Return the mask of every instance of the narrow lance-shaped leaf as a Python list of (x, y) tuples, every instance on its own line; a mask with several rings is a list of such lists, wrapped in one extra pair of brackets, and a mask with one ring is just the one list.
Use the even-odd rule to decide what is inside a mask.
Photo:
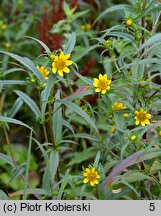
[(143, 150), (135, 153), (131, 155), (121, 162), (116, 166), (115, 166), (111, 172), (108, 177), (103, 183), (102, 187), (104, 188), (110, 180), (118, 174), (120, 173), (126, 168), (133, 165), (134, 164), (141, 162), (145, 160), (153, 158), (158, 156), (161, 155), (161, 150), (159, 149), (160, 150), (154, 149), (150, 149), (148, 150)]
[(14, 168), (15, 166), (11, 158), (8, 156), (2, 153), (0, 153), (0, 159), (9, 164)]
[(43, 90), (41, 95), (42, 101), (42, 107), (41, 114), (42, 112), (42, 117), (44, 116), (46, 107), (47, 105), (48, 99), (50, 95), (52, 89), (55, 83), (56, 75), (55, 77), (52, 73), (49, 77), (49, 78), (46, 83), (45, 89)]
[(29, 96), (22, 92), (18, 90), (15, 90), (15, 93), (28, 105), (36, 116), (36, 117), (40, 115), (40, 111), (37, 105), (36, 104)]
[(95, 23), (104, 16), (111, 12), (118, 11), (119, 10), (123, 10), (130, 7), (129, 5), (125, 4), (121, 4), (113, 6), (109, 8), (108, 8), (100, 14), (97, 18), (94, 23)]
[(34, 64), (31, 60), (25, 57), (22, 57), (18, 55), (11, 53), (3, 51), (0, 51), (0, 53), (6, 54), (7, 55), (15, 59), (23, 65), (32, 72), (33, 72), (38, 79), (42, 82), (44, 82), (44, 78), (40, 72), (38, 70)]
[(23, 104), (23, 100), (21, 98), (17, 98), (10, 111), (8, 115), (9, 117), (13, 118), (20, 109), (21, 108)]
[(50, 50), (45, 43), (44, 43), (40, 40), (36, 39), (36, 38), (28, 36), (24, 36), (24, 37), (35, 40), (36, 41), (44, 48), (47, 53), (48, 53), (52, 52)]
[(79, 115), (89, 123), (91, 127), (95, 130), (98, 135), (99, 133), (99, 132), (94, 122), (93, 121), (86, 112), (83, 111), (80, 107), (73, 103), (69, 101), (65, 100), (61, 100), (59, 101), (68, 107)]
[(0, 80), (0, 85), (26, 85), (27, 84), (26, 81), (20, 80)]
[[(54, 104), (54, 106), (53, 119), (52, 117), (53, 123), (52, 128), (55, 144), (59, 144), (62, 140), (62, 124), (63, 126), (62, 117), (62, 110), (61, 103), (58, 101), (56, 101)], [(57, 100), (59, 100), (60, 98), (60, 90), (58, 90), (55, 97), (56, 97)]]
[(25, 175), (24, 188), (23, 196), (23, 200), (25, 200), (27, 195), (28, 180), (29, 173), (30, 163), (31, 150), (32, 142), (32, 129), (30, 133), (29, 145), (27, 158), (26, 167)]
[(76, 42), (76, 36), (75, 32), (71, 32), (73, 33), (71, 34), (68, 42), (64, 49), (64, 53), (66, 54), (70, 54), (72, 52)]
[(50, 156), (50, 169), (49, 167), (50, 171), (51, 181), (55, 181), (54, 180), (57, 170), (59, 163), (59, 153), (54, 151), (51, 151)]
[(26, 124), (20, 121), (9, 117), (5, 117), (1, 116), (0, 118), (0, 122), (4, 122), (17, 124), (25, 127), (31, 130), (31, 127), (30, 127)]

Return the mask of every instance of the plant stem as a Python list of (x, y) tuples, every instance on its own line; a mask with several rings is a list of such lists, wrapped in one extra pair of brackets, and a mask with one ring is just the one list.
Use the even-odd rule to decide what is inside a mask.
[(15, 160), (14, 157), (10, 143), (9, 137), (7, 132), (6, 128), (4, 128), (4, 132), (6, 140), (10, 153), (13, 163), (15, 167), (16, 169), (17, 167), (17, 165)]
[(45, 120), (43, 123), (43, 130), (45, 138), (46, 143), (48, 143), (48, 138), (46, 129)]

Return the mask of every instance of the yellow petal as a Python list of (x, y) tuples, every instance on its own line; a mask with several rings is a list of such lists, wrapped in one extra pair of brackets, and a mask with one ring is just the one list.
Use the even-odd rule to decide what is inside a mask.
[(101, 93), (104, 94), (106, 93), (106, 90), (102, 90)]
[(151, 118), (151, 114), (146, 114), (146, 118)]
[(58, 56), (56, 54), (54, 57), (54, 61), (57, 61), (58, 60)]
[(145, 126), (145, 121), (141, 121), (141, 125), (144, 126)]
[(61, 57), (64, 57), (64, 52), (62, 51), (59, 56), (59, 57), (63, 58)]
[(95, 92), (100, 92), (102, 90), (99, 88), (97, 88), (96, 87)]
[(66, 62), (66, 66), (72, 65), (74, 63), (70, 60), (66, 60), (65, 64)]
[(99, 74), (99, 79), (102, 79), (102, 74)]
[(55, 67), (55, 62), (53, 62), (52, 65), (52, 67)]
[[(70, 58), (71, 55), (70, 54), (66, 54), (65, 56), (64, 54), (64, 59), (66, 60)], [(73, 63), (72, 60), (71, 62)]]
[(150, 122), (147, 118), (145, 121), (145, 124), (150, 124)]
[(58, 74), (61, 76), (63, 76), (63, 71), (62, 70), (58, 70)]
[(97, 184), (98, 184), (98, 180), (95, 180), (94, 183)]
[(90, 171), (90, 170), (91, 169), (87, 168), (85, 169), (88, 174)]
[(62, 70), (66, 73), (69, 73), (70, 71), (68, 67), (66, 67)]
[(103, 77), (105, 79), (107, 79), (107, 74), (104, 74)]
[(89, 183), (87, 182), (89, 181), (86, 177), (83, 182), (85, 183)]
[(57, 70), (54, 66), (52, 69), (52, 71), (55, 75), (57, 71)]
[(95, 183), (94, 182), (90, 182), (90, 185), (93, 186), (94, 186)]
[(136, 120), (136, 125), (137, 125), (141, 122), (139, 120)]

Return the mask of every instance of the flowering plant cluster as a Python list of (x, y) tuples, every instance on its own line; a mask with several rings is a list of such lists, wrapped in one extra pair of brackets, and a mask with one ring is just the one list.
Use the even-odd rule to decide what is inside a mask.
[[(160, 66), (161, 36), (159, 32), (160, 8), (160, 1), (133, 0), (125, 4), (116, 5), (111, 1), (99, 1), (88, 1), (84, 4), (80, 1), (63, 1), (47, 0), (39, 7), (39, 1), (35, 1), (29, 23), (26, 15), (30, 7), (28, 3), (17, 1), (13, 11), (12, 1), (2, 1), (0, 5), (7, 13), (12, 12), (13, 17), (25, 15), (21, 23), (21, 32), (13, 36), (16, 29), (16, 19), (0, 14), (3, 19), (0, 23), (0, 29), (3, 33), (3, 39), (7, 44), (0, 49), (1, 58), (0, 79), (0, 154), (1, 185), (0, 199), (110, 199), (161, 199), (161, 132), (160, 109), (161, 102), (160, 77)], [(33, 16), (37, 17), (37, 21), (33, 21)], [(37, 23), (37, 32), (34, 28)], [(40, 7), (40, 11), (35, 8)]]

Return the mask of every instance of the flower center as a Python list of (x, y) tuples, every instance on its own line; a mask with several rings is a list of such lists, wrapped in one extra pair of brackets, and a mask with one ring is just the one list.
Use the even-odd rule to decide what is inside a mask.
[(66, 62), (64, 60), (60, 59), (58, 59), (55, 63), (56, 68), (59, 70), (63, 70), (66, 66)]
[(98, 87), (103, 90), (107, 90), (106, 89), (108, 85), (107, 81), (105, 80), (100, 80), (98, 84)]
[(138, 117), (140, 121), (144, 121), (146, 119), (146, 115), (143, 113), (142, 113), (138, 115)]
[(93, 181), (96, 180), (96, 174), (94, 173), (89, 173), (87, 177), (89, 181)]

